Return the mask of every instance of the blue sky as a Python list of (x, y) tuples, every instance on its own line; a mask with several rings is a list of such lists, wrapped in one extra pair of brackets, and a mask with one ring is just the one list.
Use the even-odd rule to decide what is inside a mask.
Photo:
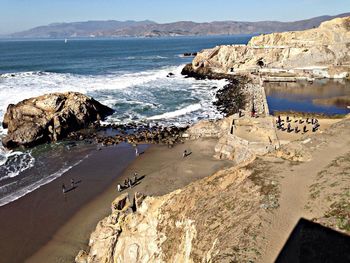
[(333, 15), (341, 13), (350, 12), (350, 0), (176, 0), (67, 0), (0, 0), (0, 34), (9, 33), (55, 22), (65, 22), (95, 20), (142, 20), (149, 19), (158, 22), (170, 22), (184, 20), (189, 20), (201, 22), (206, 21), (228, 20), (247, 21), (272, 20), (291, 21), (303, 19), (326, 14)]

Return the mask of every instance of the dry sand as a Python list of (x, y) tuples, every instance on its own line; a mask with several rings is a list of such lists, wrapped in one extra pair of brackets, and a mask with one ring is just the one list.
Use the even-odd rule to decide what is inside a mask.
[[(118, 194), (116, 190), (116, 185), (123, 182), (126, 177), (132, 177), (135, 171), (141, 176), (145, 176), (138, 185), (127, 191), (132, 195), (135, 191), (150, 195), (162, 195), (183, 187), (196, 180), (210, 175), (217, 171), (226, 167), (232, 166), (232, 162), (215, 160), (213, 157), (216, 140), (196, 140), (177, 145), (173, 148), (169, 148), (165, 146), (153, 146), (148, 149), (142, 154), (124, 171), (123, 175), (110, 184), (109, 188), (94, 199), (77, 212), (65, 225), (58, 230), (50, 241), (25, 262), (73, 262), (74, 258), (80, 249), (86, 249), (89, 236), (99, 220), (106, 216), (110, 213), (110, 204)], [(193, 153), (183, 159), (182, 154), (185, 149)]]
[[(263, 234), (266, 241), (266, 245), (259, 262), (274, 262), (274, 261), (283, 247), (300, 218), (305, 218), (309, 220), (322, 217), (329, 208), (330, 203), (335, 202), (342, 193), (335, 192), (340, 189), (350, 189), (349, 180), (337, 181), (342, 186), (337, 188), (326, 187), (321, 189), (322, 192), (329, 192), (332, 198), (328, 204), (322, 200), (320, 206), (313, 206), (312, 209), (307, 208), (310, 204), (310, 187), (316, 183), (320, 173), (326, 171), (326, 172), (334, 161), (349, 155), (350, 151), (350, 137), (349, 120), (347, 120), (347, 124), (327, 131), (322, 134), (315, 134), (310, 137), (311, 140), (305, 144), (306, 149), (312, 153), (312, 158), (310, 162), (293, 163), (286, 161), (273, 166), (267, 173), (281, 174), (280, 181), (280, 192), (279, 207), (275, 212), (268, 215), (268, 220), (269, 224), (265, 224)], [(336, 165), (334, 173), (338, 174), (345, 173), (342, 169)]]

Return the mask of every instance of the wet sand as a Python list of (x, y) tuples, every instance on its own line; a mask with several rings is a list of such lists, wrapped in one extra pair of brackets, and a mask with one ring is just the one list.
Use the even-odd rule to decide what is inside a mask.
[[(57, 231), (63, 225), (82, 207), (108, 188), (111, 184), (135, 158), (135, 152), (133, 148), (126, 144), (121, 144), (116, 147), (103, 148), (102, 150), (92, 152), (88, 158), (59, 178), (48, 184), (43, 186), (21, 198), (0, 208), (0, 248), (1, 262), (11, 263), (22, 262), (50, 240)], [(70, 187), (70, 181), (73, 177), (76, 183), (76, 188), (63, 195), (61, 186), (64, 182), (68, 191)], [(54, 262), (52, 261), (42, 260), (37, 262)]]
[[(30, 258), (26, 262), (36, 263), (39, 262), (74, 262), (74, 258), (80, 249), (86, 249), (89, 237), (99, 220), (110, 214), (110, 207), (111, 203), (119, 194), (116, 190), (116, 184), (124, 182), (125, 178), (132, 177), (135, 171), (141, 176), (145, 176), (138, 185), (131, 189), (123, 190), (129, 192), (131, 197), (137, 191), (149, 195), (162, 195), (183, 187), (196, 180), (210, 175), (216, 171), (233, 164), (229, 161), (221, 161), (213, 159), (214, 147), (217, 140), (196, 140), (177, 145), (170, 149), (166, 146), (156, 145), (150, 147), (133, 162), (130, 164), (121, 177), (119, 177), (111, 184), (109, 188), (91, 202), (81, 209), (59, 230), (49, 242)], [(182, 154), (185, 149), (193, 153), (183, 159)]]

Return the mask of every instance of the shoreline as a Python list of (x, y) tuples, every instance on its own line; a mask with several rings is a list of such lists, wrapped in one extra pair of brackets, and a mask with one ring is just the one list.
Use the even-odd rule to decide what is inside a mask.
[[(169, 148), (165, 145), (153, 145), (148, 148), (146, 152), (130, 163), (120, 176), (116, 177), (105, 190), (83, 206), (58, 229), (50, 240), (39, 248), (34, 254), (27, 258), (25, 262), (41, 262), (44, 260), (48, 262), (72, 262), (80, 249), (86, 249), (91, 232), (95, 229), (97, 223), (110, 213), (110, 206), (113, 200), (120, 194), (116, 190), (116, 185), (123, 182), (125, 178), (131, 177), (136, 170), (140, 177), (145, 176), (138, 185), (129, 190), (125, 190), (121, 193), (129, 192), (131, 197), (136, 191), (148, 195), (153, 195), (157, 196), (166, 194), (174, 190), (184, 187), (192, 182), (210, 175), (215, 172), (233, 164), (229, 161), (220, 161), (213, 158), (214, 146), (217, 140), (211, 139), (188, 141), (182, 144), (177, 144), (173, 148)], [(184, 149), (190, 150), (192, 154), (183, 160), (182, 155)]]
[[(60, 177), (49, 183), (44, 185), (32, 192), (10, 203), (0, 207), (0, 252), (4, 261), (9, 263), (14, 262), (22, 262), (50, 240), (54, 234), (63, 225), (82, 207), (104, 191), (116, 177), (118, 177), (130, 162), (134, 160), (135, 156), (135, 152), (133, 148), (126, 144), (121, 144), (115, 147), (107, 147), (99, 151), (92, 152), (89, 157), (68, 171)], [(62, 182), (70, 187), (70, 179), (74, 179), (76, 183), (76, 188), (62, 195)], [(94, 165), (101, 161), (101, 165)]]

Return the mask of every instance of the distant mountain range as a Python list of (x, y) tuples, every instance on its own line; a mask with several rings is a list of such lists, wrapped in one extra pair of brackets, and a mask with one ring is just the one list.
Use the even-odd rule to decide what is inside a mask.
[(350, 12), (334, 16), (322, 16), (309, 19), (292, 22), (267, 21), (255, 22), (221, 21), (202, 23), (198, 23), (189, 21), (185, 21), (162, 24), (147, 20), (143, 21), (94, 21), (63, 23), (56, 23), (44, 26), (37, 27), (24, 31), (15, 33), (7, 36), (13, 38), (75, 38), (98, 37), (149, 37), (172, 36), (216, 35), (252, 34), (278, 32), (287, 31), (304, 30), (319, 26), (323, 22), (338, 17), (350, 16)]

